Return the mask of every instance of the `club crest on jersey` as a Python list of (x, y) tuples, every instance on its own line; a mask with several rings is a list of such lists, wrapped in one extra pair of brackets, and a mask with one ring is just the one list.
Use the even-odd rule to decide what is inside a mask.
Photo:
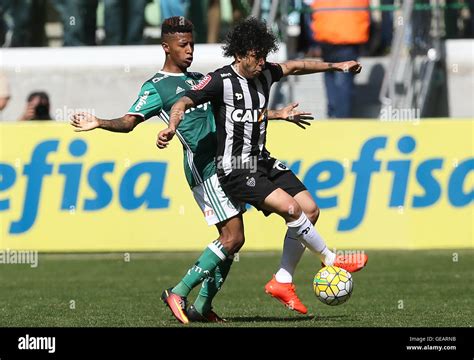
[(237, 100), (241, 100), (243, 97), (244, 96), (240, 93), (235, 93), (235, 96)]
[(261, 109), (236, 109), (231, 112), (231, 117), (234, 122), (260, 122), (264, 120), (265, 118), (265, 114), (266, 112)]
[(211, 80), (212, 79), (210, 75), (206, 75), (200, 82), (192, 87), (192, 90), (202, 90)]
[(196, 85), (196, 81), (193, 79), (186, 79), (185, 82), (191, 87), (192, 87)]
[(255, 187), (256, 183), (255, 178), (253, 177), (250, 178), (249, 177), (246, 183), (247, 186), (251, 187)]

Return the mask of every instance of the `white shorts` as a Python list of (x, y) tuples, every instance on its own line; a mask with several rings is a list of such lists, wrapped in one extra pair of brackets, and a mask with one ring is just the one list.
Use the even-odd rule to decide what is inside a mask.
[(233, 201), (228, 197), (222, 188), (217, 177), (217, 174), (214, 175), (192, 189), (194, 197), (204, 215), (206, 222), (210, 225), (214, 225), (230, 218), (240, 213), (245, 212), (245, 204)]

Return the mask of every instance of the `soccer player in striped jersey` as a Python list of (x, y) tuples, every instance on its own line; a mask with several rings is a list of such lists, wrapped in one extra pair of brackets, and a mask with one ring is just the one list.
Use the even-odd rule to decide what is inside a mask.
[[(314, 227), (319, 215), (319, 210), (309, 192), (295, 174), (279, 161), (271, 156), (265, 146), (268, 115), (267, 109), (271, 85), (285, 76), (309, 74), (327, 71), (345, 71), (359, 73), (362, 65), (355, 61), (332, 63), (304, 60), (294, 60), (279, 64), (270, 63), (266, 61), (267, 54), (277, 49), (276, 38), (263, 22), (253, 18), (249, 18), (238, 25), (228, 34), (224, 48), (224, 55), (235, 59), (233, 63), (208, 74), (199, 84), (189, 91), (173, 106), (168, 128), (160, 132), (157, 145), (163, 147), (173, 137), (185, 111), (200, 104), (211, 102), (216, 122), (217, 134), (217, 173), (223, 189), (233, 199), (253, 205), (267, 216), (272, 213), (280, 215), (286, 222), (287, 228), (280, 267), (275, 276), (265, 286), (266, 292), (290, 308), (305, 314), (307, 309), (297, 296), (293, 282), (293, 273), (306, 247), (319, 255), (324, 265), (334, 265), (352, 272), (362, 269), (367, 261), (367, 255), (349, 256), (337, 255), (327, 247), (325, 242)], [(257, 172), (248, 169), (248, 162), (257, 164)]]
[[(212, 300), (224, 282), (233, 261), (233, 254), (237, 252), (244, 243), (244, 236), (242, 214), (245, 210), (244, 204), (231, 200), (223, 191), (217, 178), (214, 159), (216, 146), (215, 122), (210, 104), (204, 103), (196, 108), (189, 109), (176, 132), (183, 146), (185, 175), (196, 201), (200, 207), (209, 225), (216, 225), (219, 233), (219, 238), (210, 243), (196, 263), (192, 266), (178, 285), (163, 292), (162, 298), (179, 322), (199, 321), (218, 322), (223, 320), (212, 310)], [(173, 104), (188, 90), (203, 78), (202, 74), (187, 71), (193, 60), (194, 42), (192, 33), (193, 27), (191, 22), (182, 17), (174, 17), (165, 20), (162, 25), (163, 48), (166, 54), (164, 68), (143, 84), (137, 99), (126, 115), (118, 119), (108, 120), (99, 119), (91, 114), (83, 113), (74, 114), (71, 123), (79, 132), (98, 128), (118, 132), (129, 132), (142, 122), (154, 116), (160, 117), (165, 123), (169, 122), (170, 110)], [(309, 125), (304, 120), (310, 114), (293, 110), (297, 104), (292, 104), (281, 110), (271, 111), (271, 117), (286, 119), (300, 126)], [(186, 299), (192, 288), (203, 282), (195, 303), (186, 309)], [(296, 117), (288, 118), (290, 112), (296, 113)]]

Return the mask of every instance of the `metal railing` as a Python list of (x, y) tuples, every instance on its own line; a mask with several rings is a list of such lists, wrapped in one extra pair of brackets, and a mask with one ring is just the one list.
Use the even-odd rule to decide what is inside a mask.
[(405, 0), (402, 5), (402, 11), (399, 17), (400, 22), (396, 27), (391, 51), (389, 64), (383, 80), (379, 97), (382, 105), (381, 110), (381, 117), (395, 109), (403, 111), (410, 109), (415, 110), (422, 117), (429, 112), (428, 98), (435, 71), (436, 64), (443, 56), (442, 36), (443, 36), (441, 7), (438, 0), (432, 0), (432, 7), (424, 9), (423, 14), (418, 11), (415, 15), (415, 0)]

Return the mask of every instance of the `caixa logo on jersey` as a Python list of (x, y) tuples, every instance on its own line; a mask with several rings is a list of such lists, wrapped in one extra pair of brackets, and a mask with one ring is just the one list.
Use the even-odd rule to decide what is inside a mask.
[(264, 120), (266, 116), (265, 117), (266, 113), (265, 109), (236, 109), (231, 112), (231, 117), (234, 122), (260, 122)]
[(149, 91), (145, 91), (142, 96), (140, 96), (138, 103), (135, 107), (135, 111), (140, 111), (143, 105), (145, 105), (148, 97), (150, 93)]

